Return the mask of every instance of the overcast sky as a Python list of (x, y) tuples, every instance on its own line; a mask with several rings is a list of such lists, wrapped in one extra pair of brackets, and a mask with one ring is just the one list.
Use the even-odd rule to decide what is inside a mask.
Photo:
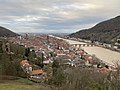
[(99, 22), (115, 17), (119, 15), (120, 15), (120, 0), (0, 0), (0, 26), (3, 26), (15, 32), (26, 32), (33, 33), (31, 32), (40, 33), (70, 33), (75, 32), (82, 29), (89, 28), (93, 26)]

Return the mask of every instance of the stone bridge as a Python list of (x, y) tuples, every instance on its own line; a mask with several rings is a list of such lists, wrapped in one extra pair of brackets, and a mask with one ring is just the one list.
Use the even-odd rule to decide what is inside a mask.
[(91, 47), (96, 46), (94, 44), (90, 44), (86, 43), (87, 44), (72, 44), (72, 46), (77, 47)]

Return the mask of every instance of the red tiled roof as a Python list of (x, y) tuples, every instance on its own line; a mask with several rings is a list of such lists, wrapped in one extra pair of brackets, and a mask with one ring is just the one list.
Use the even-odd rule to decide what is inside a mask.
[(25, 65), (23, 64), (28, 63), (28, 61), (27, 60), (23, 60), (19, 63), (22, 65)]
[(99, 72), (103, 73), (107, 73), (111, 71), (111, 70), (108, 69), (104, 67), (100, 69), (99, 68)]
[(43, 70), (33, 70), (32, 73), (32, 75), (39, 74), (43, 74)]

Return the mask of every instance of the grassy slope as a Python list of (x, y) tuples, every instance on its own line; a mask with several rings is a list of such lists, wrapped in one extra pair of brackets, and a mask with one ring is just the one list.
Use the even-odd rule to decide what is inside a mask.
[(26, 79), (19, 79), (19, 80), (5, 81), (4, 83), (0, 83), (0, 90), (51, 90), (48, 86), (44, 86), (37, 83), (35, 83)]

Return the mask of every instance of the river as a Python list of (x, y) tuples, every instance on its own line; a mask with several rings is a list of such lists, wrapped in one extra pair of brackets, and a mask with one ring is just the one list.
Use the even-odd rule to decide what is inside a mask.
[[(120, 64), (120, 53), (107, 49), (101, 47), (95, 46), (92, 47), (80, 47), (82, 48), (89, 54), (94, 55), (105, 62), (106, 62), (113, 65), (115, 63), (116, 63), (118, 60)], [(86, 44), (86, 43), (72, 40), (60, 38), (55, 36), (53, 36), (59, 39), (63, 39), (64, 40), (70, 44), (72, 45), (75, 44)]]

